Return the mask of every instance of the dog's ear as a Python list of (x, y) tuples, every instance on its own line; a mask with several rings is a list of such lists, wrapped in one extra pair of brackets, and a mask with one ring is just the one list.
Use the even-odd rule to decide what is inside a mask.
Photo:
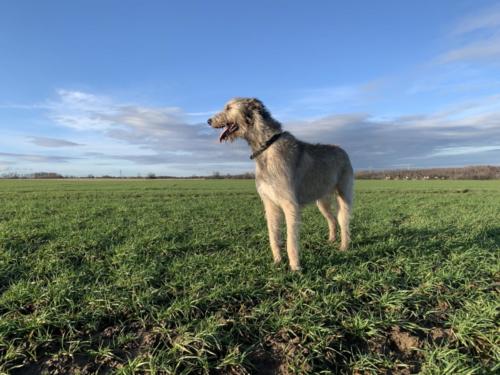
[(256, 98), (250, 98), (252, 99), (248, 99), (248, 105), (249, 109), (259, 111), (263, 109), (264, 107), (263, 103), (258, 99)]
[(248, 102), (248, 107), (251, 113), (252, 112), (256, 112), (260, 114), (265, 119), (270, 117), (270, 114), (264, 105), (259, 99), (255, 98), (251, 98)]

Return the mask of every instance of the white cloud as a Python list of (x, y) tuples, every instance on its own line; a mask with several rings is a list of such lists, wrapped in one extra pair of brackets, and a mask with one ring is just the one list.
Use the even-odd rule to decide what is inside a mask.
[(78, 91), (62, 90), (57, 90), (58, 95), (57, 100), (52, 100), (47, 103), (47, 108), (49, 111), (49, 117), (58, 124), (64, 126), (83, 131), (88, 130), (100, 130), (108, 128), (113, 124), (105, 120), (104, 115), (113, 115), (116, 111), (115, 104), (108, 98)]
[(465, 46), (453, 49), (441, 55), (438, 59), (439, 62), (445, 63), (461, 61), (487, 60), (500, 58), (500, 36), (496, 36), (485, 40), (480, 40), (468, 43)]
[[(334, 115), (311, 121), (296, 121), (285, 124), (287, 128), (300, 138), (312, 142), (339, 144), (349, 152), (356, 168), (389, 168), (406, 160), (411, 160), (413, 166), (430, 166), (449, 165), (454, 163), (463, 164), (485, 163), (499, 163), (494, 161), (500, 159), (500, 122), (500, 109), (494, 111), (487, 107), (491, 112), (484, 112), (485, 106), (468, 102), (431, 114), (378, 119), (365, 114), (354, 114)], [(497, 152), (482, 159), (476, 159), (486, 152)], [(488, 97), (483, 100), (488, 103)]]
[(435, 152), (434, 152), (429, 155), (430, 157), (447, 156), (474, 154), (500, 150), (500, 144), (495, 146), (467, 146), (449, 147), (437, 148)]
[(4, 157), (10, 159), (14, 161), (19, 161), (19, 160), (32, 162), (43, 163), (65, 163), (79, 158), (67, 156), (52, 155), (30, 154), (18, 153), (0, 152), (0, 157)]
[(460, 35), (477, 31), (495, 29), (500, 27), (500, 6), (496, 5), (495, 6), (483, 9), (463, 19), (457, 24), (452, 33), (454, 35)]
[[(49, 117), (55, 120), (59, 125), (81, 131), (87, 130), (95, 134), (100, 134), (108, 139), (138, 147), (146, 152), (139, 154), (135, 148), (123, 155), (110, 152), (92, 151), (85, 156), (94, 158), (127, 160), (140, 164), (165, 164), (169, 163), (188, 164), (215, 162), (224, 162), (229, 159), (244, 162), (247, 157), (248, 151), (243, 152), (242, 142), (237, 142), (230, 147), (226, 145), (220, 145), (217, 141), (217, 132), (209, 127), (205, 121), (193, 124), (187, 122), (188, 115), (181, 109), (177, 107), (157, 107), (140, 105), (133, 103), (122, 103), (103, 96), (67, 90), (58, 90), (59, 99), (51, 102), (49, 113)], [(246, 162), (249, 170), (251, 164)]]

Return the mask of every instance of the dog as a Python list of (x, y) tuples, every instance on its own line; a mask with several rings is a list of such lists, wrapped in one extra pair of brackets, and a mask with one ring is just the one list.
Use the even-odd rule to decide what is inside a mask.
[[(329, 240), (334, 241), (336, 237), (336, 222), (339, 222), (341, 237), (340, 250), (347, 250), (350, 242), (349, 222), (353, 199), (354, 174), (348, 154), (337, 145), (312, 144), (300, 141), (287, 131), (283, 131), (280, 123), (274, 119), (261, 101), (255, 98), (234, 98), (227, 103), (222, 111), (209, 118), (207, 122), (212, 128), (223, 128), (218, 141), (233, 141), (238, 138), (246, 140), (252, 151), (250, 158), (256, 161), (256, 187), (264, 206), (269, 234), (270, 244), (275, 264), (279, 264), (282, 260), (280, 248), (281, 243), (280, 226), (284, 214), (287, 230), (287, 252), (291, 271), (301, 271), (299, 258), (299, 228), (301, 207), (315, 201), (321, 213), (327, 221), (329, 229)], [(332, 211), (331, 203), (335, 194), (338, 206), (337, 221)]]

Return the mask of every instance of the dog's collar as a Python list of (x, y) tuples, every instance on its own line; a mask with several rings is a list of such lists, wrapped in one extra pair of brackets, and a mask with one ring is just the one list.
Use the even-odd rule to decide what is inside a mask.
[(261, 148), (250, 155), (250, 159), (252, 160), (259, 156), (261, 154), (268, 148), (276, 141), (280, 138), (283, 133), (275, 133), (271, 138), (267, 140), (263, 146)]

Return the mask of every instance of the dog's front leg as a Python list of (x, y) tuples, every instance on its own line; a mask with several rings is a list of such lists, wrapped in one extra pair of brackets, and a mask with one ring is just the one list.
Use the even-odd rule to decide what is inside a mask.
[(273, 255), (274, 263), (278, 265), (281, 261), (281, 252), (280, 254), (281, 238), (280, 228), (282, 217), (282, 213), (280, 207), (270, 200), (266, 198), (263, 201), (265, 209), (267, 223), (269, 235), (270, 244)]
[(299, 258), (299, 236), (300, 214), (300, 208), (296, 203), (286, 202), (282, 206), (285, 216), (287, 231), (287, 250), (289, 261), (290, 267), (292, 271), (299, 271), (301, 270)]

